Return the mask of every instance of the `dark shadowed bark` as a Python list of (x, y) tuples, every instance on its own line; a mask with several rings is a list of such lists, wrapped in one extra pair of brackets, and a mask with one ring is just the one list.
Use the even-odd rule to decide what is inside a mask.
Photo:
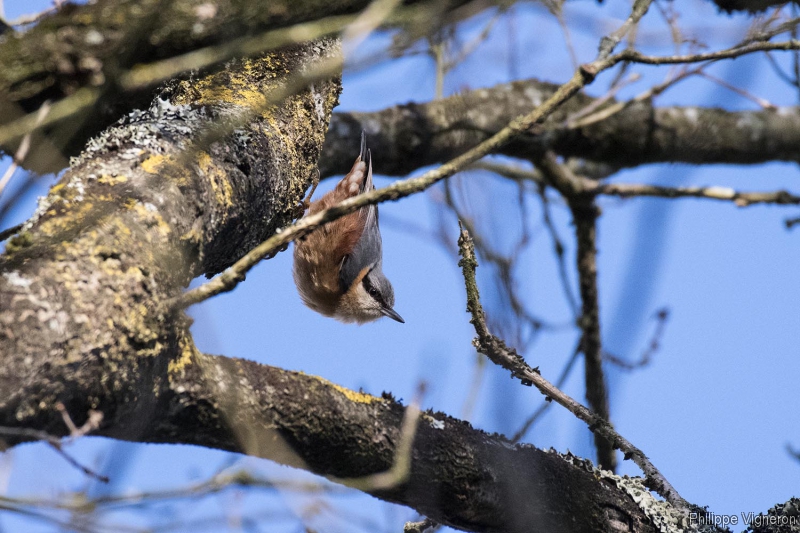
[(737, 11), (745, 11), (751, 13), (759, 13), (764, 11), (771, 7), (779, 6), (796, 2), (784, 0), (713, 0), (716, 5), (722, 10), (728, 13), (731, 13)]

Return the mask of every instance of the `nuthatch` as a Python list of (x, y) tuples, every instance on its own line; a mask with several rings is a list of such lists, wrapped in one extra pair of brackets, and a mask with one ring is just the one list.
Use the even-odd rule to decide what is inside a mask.
[[(294, 257), (294, 279), (302, 300), (311, 309), (344, 322), (366, 323), (387, 316), (399, 322), (405, 322), (394, 309), (394, 290), (382, 271), (382, 242), (376, 205), (369, 205), (320, 227), (295, 244)], [(309, 215), (328, 208), (346, 199), (374, 189), (370, 151), (366, 148), (366, 134), (362, 132), (360, 154), (349, 173), (340, 181), (334, 189), (309, 206)]]

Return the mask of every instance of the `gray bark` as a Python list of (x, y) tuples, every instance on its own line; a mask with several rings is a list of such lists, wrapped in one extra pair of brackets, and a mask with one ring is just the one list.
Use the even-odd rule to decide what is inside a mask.
[[(774, 161), (800, 162), (800, 107), (791, 107), (774, 110), (732, 112), (714, 108), (688, 107), (655, 108), (650, 101), (634, 104), (602, 121), (580, 128), (566, 127), (568, 117), (594, 103), (594, 98), (581, 94), (572, 98), (551, 115), (540, 128), (502, 147), (500, 154), (533, 161), (548, 149), (564, 157), (575, 157), (602, 163), (613, 168), (623, 168), (655, 163), (725, 164), (756, 164)], [(346, 173), (352, 153), (358, 153), (357, 138), (362, 128), (367, 130), (375, 155), (376, 173), (397, 176), (405, 175), (424, 166), (448, 161), (496, 133), (516, 117), (530, 112), (557, 89), (557, 85), (536, 80), (526, 80), (471, 91), (440, 100), (424, 103), (410, 103), (370, 113), (334, 113), (320, 163), (321, 176)], [(615, 103), (613, 99), (597, 109), (602, 110)]]

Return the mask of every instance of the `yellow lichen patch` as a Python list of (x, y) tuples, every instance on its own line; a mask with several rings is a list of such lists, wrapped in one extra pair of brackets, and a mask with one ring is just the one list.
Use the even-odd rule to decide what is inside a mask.
[(152, 174), (157, 174), (160, 166), (165, 163), (166, 157), (162, 155), (152, 155), (143, 161), (140, 166), (146, 172)]
[(223, 103), (228, 103), (247, 107), (251, 109), (261, 109), (267, 106), (267, 100), (264, 94), (257, 90), (213, 85), (207, 87), (201, 94), (198, 103), (205, 105), (213, 105)]
[(6, 247), (6, 252), (11, 253), (27, 247), (33, 244), (33, 238), (30, 232), (24, 231), (13, 237), (7, 242)]
[(69, 210), (61, 216), (55, 216), (56, 212), (48, 218), (44, 219), (39, 226), (39, 230), (43, 235), (52, 236), (76, 226), (82, 222), (95, 208), (94, 202), (86, 201), (81, 203), (76, 204), (74, 209)]
[(382, 401), (381, 398), (377, 397), (361, 392), (354, 391), (341, 386), (336, 384), (330, 383), (332, 387), (343, 394), (351, 401), (359, 403), (369, 404), (378, 401), (378, 402)]
[(148, 226), (157, 228), (162, 237), (169, 235), (172, 231), (170, 227), (158, 211), (150, 204), (147, 206), (137, 201), (129, 209), (138, 215)]
[(128, 178), (125, 176), (116, 176), (108, 175), (104, 174), (97, 180), (99, 183), (111, 185), (112, 186), (118, 184), (127, 182)]
[(180, 241), (186, 241), (199, 244), (202, 240), (202, 232), (198, 229), (193, 227), (187, 232), (180, 237)]
[(307, 376), (316, 380), (317, 380), (326, 386), (334, 389), (345, 396), (349, 400), (357, 403), (370, 404), (376, 402), (382, 402), (383, 399), (366, 393), (354, 391), (331, 382), (321, 377), (300, 372), (296, 373)]
[(175, 99), (174, 104), (212, 105), (229, 104), (248, 108), (262, 114), (268, 106), (267, 94), (278, 85), (272, 81), (278, 78), (277, 70), (286, 71), (281, 66), (279, 60), (275, 54), (270, 54), (256, 60), (244, 60), (240, 68), (240, 72), (232, 71), (227, 71), (225, 76), (219, 76), (213, 75), (197, 81), (192, 85), (192, 91), (178, 94)]
[(168, 374), (172, 375), (178, 372), (181, 372), (187, 367), (193, 363), (193, 358), (196, 350), (192, 342), (188, 339), (182, 338), (179, 343), (180, 347), (180, 352), (179, 357), (168, 362)]
[(215, 196), (217, 203), (223, 206), (228, 207), (232, 206), (233, 190), (228, 178), (227, 172), (217, 166), (209, 154), (205, 152), (199, 152), (197, 161), (200, 171), (206, 176)]

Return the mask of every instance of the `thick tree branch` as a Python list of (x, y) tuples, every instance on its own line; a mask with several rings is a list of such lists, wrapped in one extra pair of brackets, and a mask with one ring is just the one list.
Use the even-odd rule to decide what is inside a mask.
[(716, 5), (721, 9), (729, 13), (736, 11), (746, 11), (753, 14), (763, 12), (770, 8), (784, 5), (792, 2), (792, 0), (713, 0)]
[[(380, 398), (347, 390), (318, 378), (239, 360), (188, 352), (173, 366), (168, 387), (162, 394), (163, 408), (157, 410), (154, 431), (135, 440), (200, 444), (264, 457), (337, 479), (365, 476), (389, 470), (398, 452), (404, 408), (387, 394)], [(592, 472), (575, 467), (559, 455), (538, 450), (530, 446), (513, 446), (502, 436), (488, 435), (442, 413), (421, 413), (414, 440), (411, 470), (405, 483), (370, 492), (381, 499), (407, 505), (443, 524), (475, 531), (610, 531), (614, 506), (637, 531), (650, 529), (649, 521), (620, 488), (597, 485)]]
[[(39, 206), (38, 211), (8, 243), (0, 262), (0, 426), (33, 428), (59, 435), (66, 429), (58, 405), (62, 403), (79, 426), (88, 415), (87, 405), (103, 406), (103, 427), (129, 432), (133, 426), (146, 426), (158, 397), (141, 392), (164, 378), (170, 361), (181, 353), (187, 325), (181, 315), (167, 316), (157, 311), (161, 302), (178, 294), (195, 275), (219, 271), (296, 216), (296, 207), (312, 178), (329, 115), (338, 98), (339, 80), (321, 81), (253, 118), (233, 134), (198, 151), (192, 144), (218, 123), (261, 104), (259, 96), (286, 82), (287, 73), (307, 68), (339, 52), (335, 41), (321, 41), (276, 53), (260, 59), (233, 63), (228, 70), (190, 83), (176, 84), (146, 111), (133, 113), (92, 141)], [(187, 162), (182, 166), (173, 163), (181, 158)]]
[[(714, 108), (688, 107), (654, 107), (651, 101), (635, 103), (599, 122), (574, 129), (567, 125), (568, 117), (592, 104), (596, 100), (579, 93), (559, 108), (532, 134), (517, 137), (497, 151), (505, 155), (530, 160), (549, 149), (561, 156), (588, 159), (618, 168), (665, 162), (700, 164), (756, 164), (771, 161), (800, 162), (800, 107), (789, 107), (771, 110), (733, 112)], [(323, 177), (348, 172), (361, 128), (367, 129), (375, 153), (381, 156), (375, 160), (376, 172), (388, 175), (405, 175), (423, 166), (447, 161), (497, 132), (513, 118), (540, 104), (552, 95), (559, 86), (536, 80), (526, 80), (472, 91), (426, 103), (411, 103), (370, 113), (334, 113), (319, 166)], [(606, 109), (617, 102), (611, 99), (599, 108)]]

